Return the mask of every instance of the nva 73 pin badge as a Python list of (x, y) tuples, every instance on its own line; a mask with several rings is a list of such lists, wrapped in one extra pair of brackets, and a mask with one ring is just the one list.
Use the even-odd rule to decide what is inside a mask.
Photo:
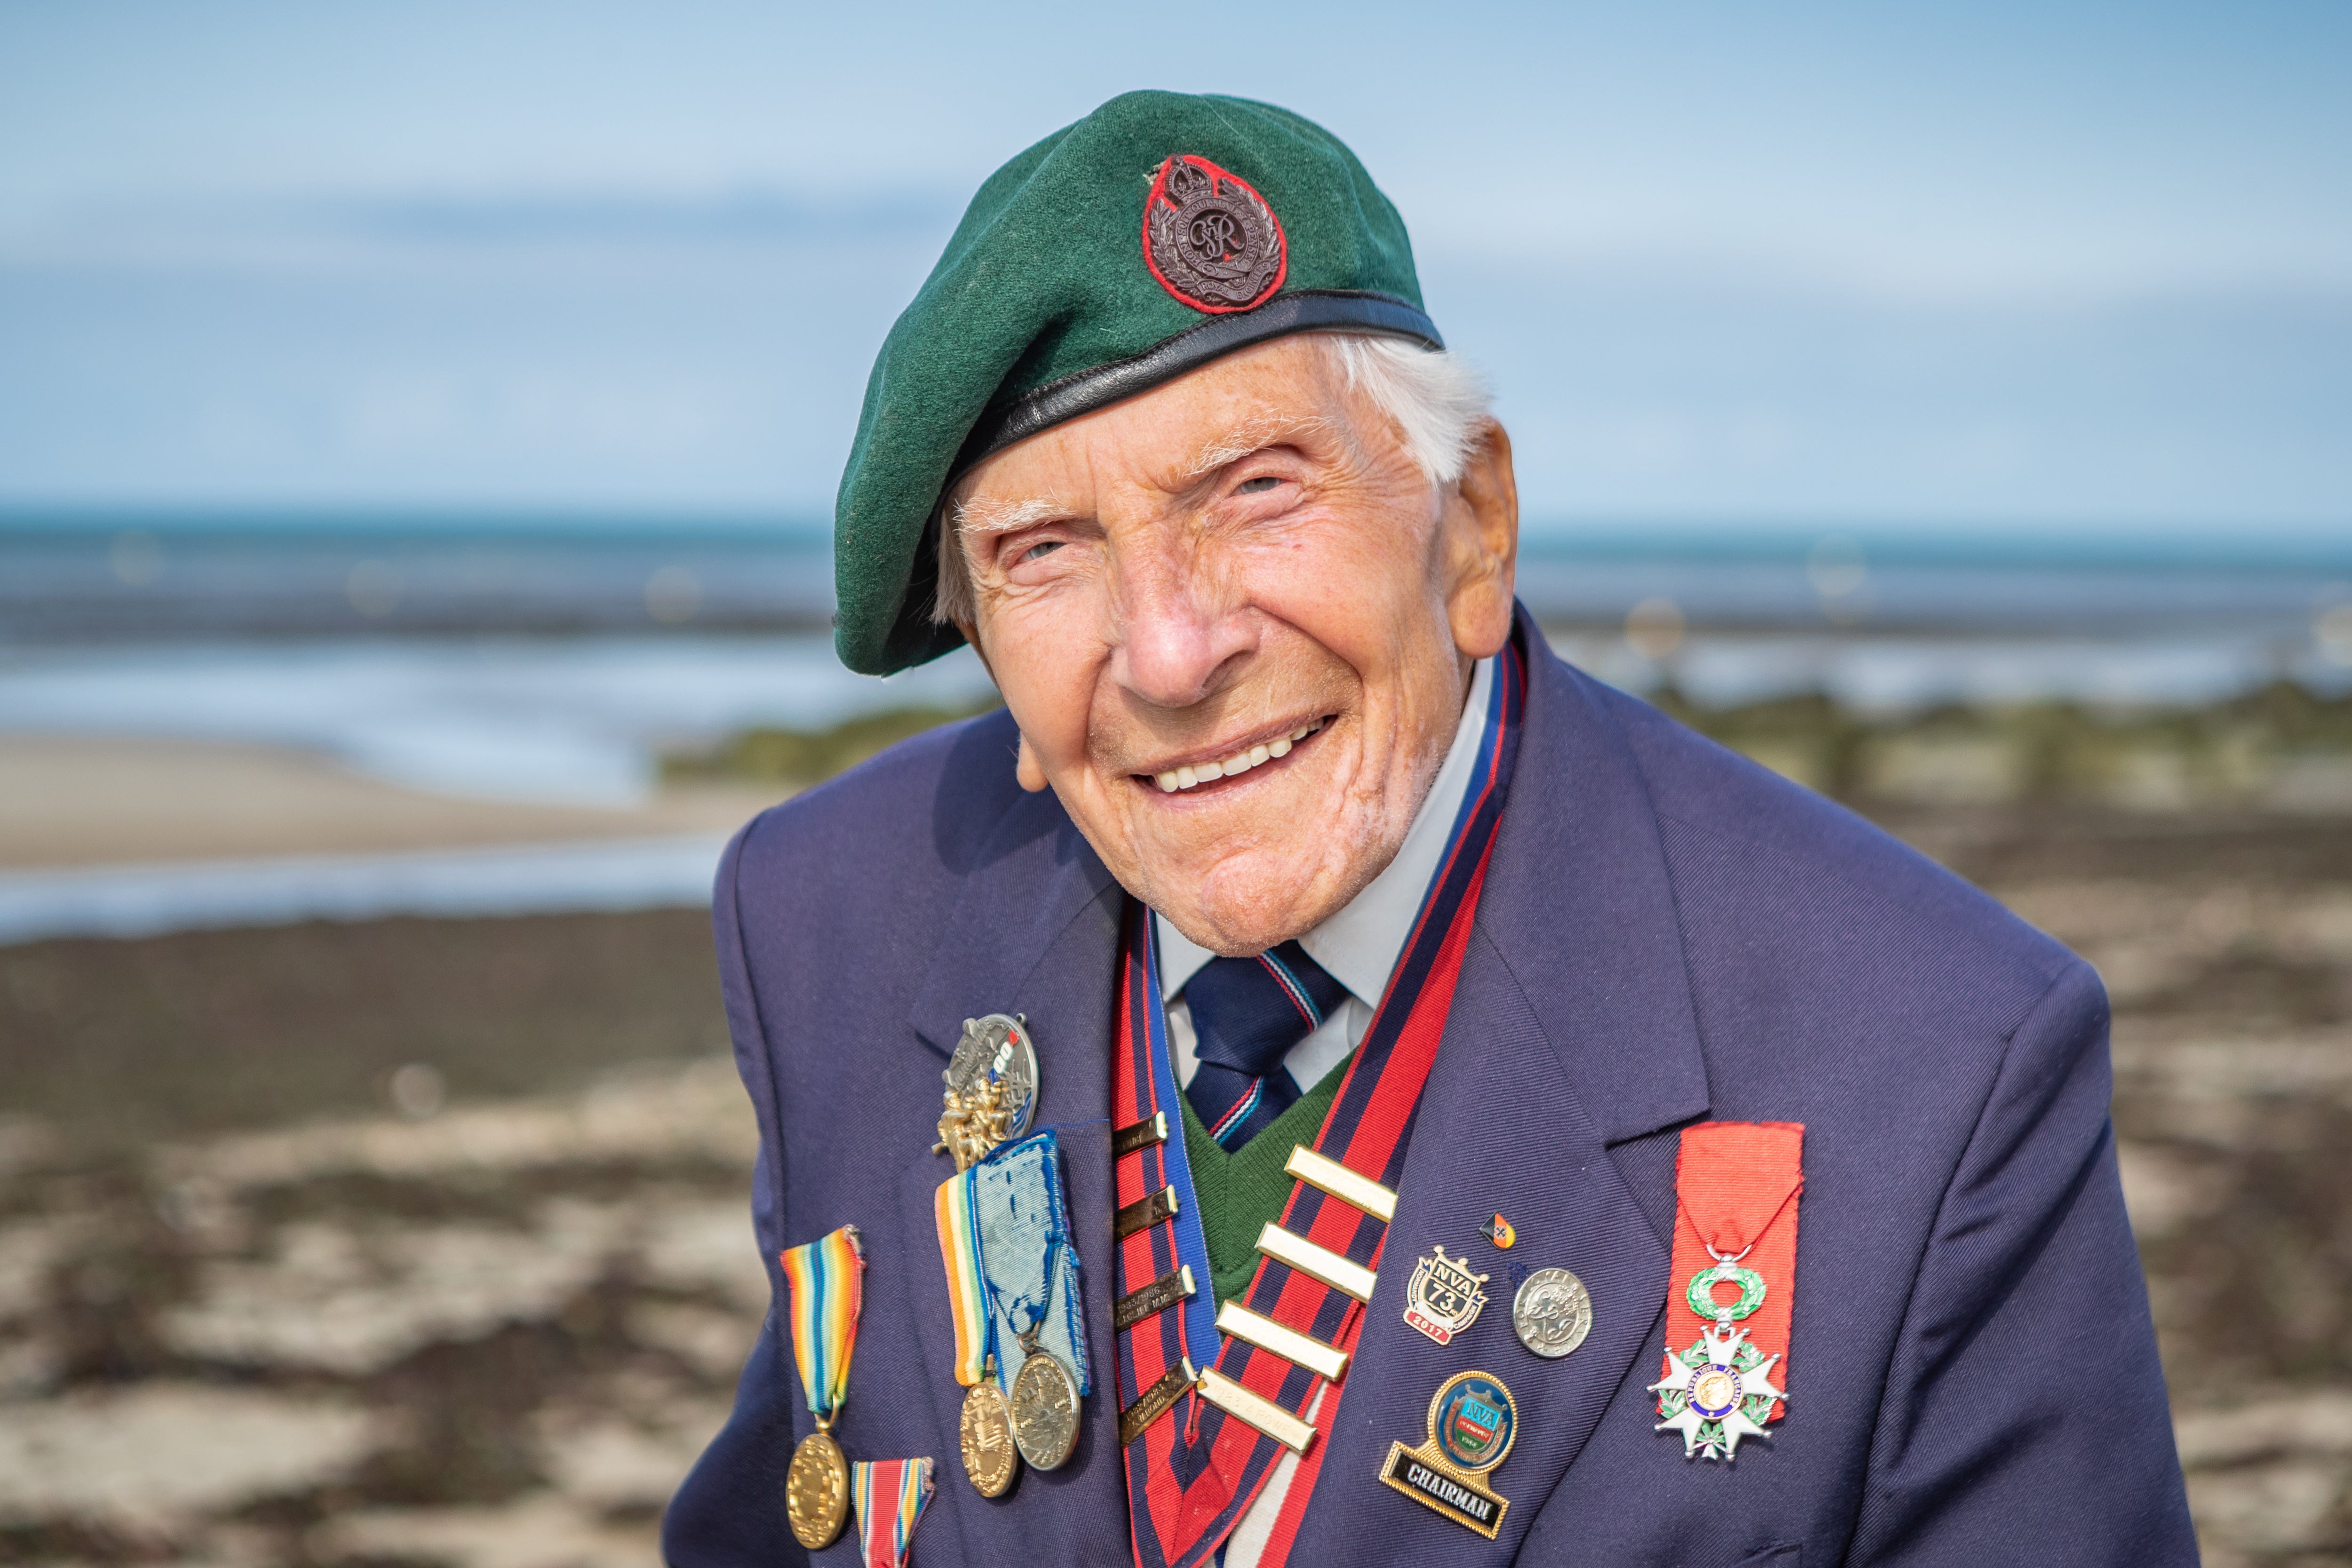
[(1433, 1248), (1433, 1255), (1418, 1258), (1407, 1289), (1407, 1305), (1403, 1315), (1407, 1323), (1442, 1346), (1449, 1344), (1453, 1337), (1471, 1326), (1486, 1300), (1482, 1288), (1489, 1277), (1468, 1270), (1466, 1258), (1449, 1258), (1441, 1244)]

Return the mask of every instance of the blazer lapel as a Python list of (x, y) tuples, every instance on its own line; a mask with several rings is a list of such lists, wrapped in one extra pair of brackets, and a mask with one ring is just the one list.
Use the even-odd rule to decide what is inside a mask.
[[(917, 1344), (935, 1409), (940, 1475), (932, 1512), (948, 1514), (961, 1545), (952, 1560), (972, 1563), (1111, 1561), (1128, 1556), (1124, 1485), (1117, 1440), (1115, 1347), (1110, 1329), (1111, 1163), (1108, 1147), (1109, 1068), (1118, 915), (1124, 895), (1049, 793), (1019, 799), (980, 850), (937, 947), (908, 1022), (945, 1065), (967, 1018), (999, 1011), (1024, 1016), (1039, 1056), (1039, 1101), (1033, 1126), (1055, 1128), (1062, 1145), (1067, 1198), (1078, 1247), (1092, 1382), (1076, 1453), (1054, 1473), (1028, 1471), (1002, 1500), (982, 1500), (967, 1484), (959, 1455), (962, 1387), (955, 1381), (953, 1333), (942, 1267), (922, 1284)], [(913, 1235), (933, 1235), (933, 1194), (953, 1168), (945, 1155), (925, 1155), (902, 1171), (897, 1194), (900, 1221)], [(927, 1519), (927, 1533), (949, 1523)]]
[[(1551, 658), (1532, 625), (1522, 624), (1530, 652), (1529, 704), (1516, 774), (1441, 1049), (1421, 1104), (1375, 1290), (1293, 1562), (1506, 1562), (1622, 1384), (1656, 1348), (1670, 1258), (1607, 1152), (1608, 1146), (1706, 1113), (1705, 1071), (1654, 814), (1630, 750), (1583, 678)], [(1497, 1376), (1514, 1394), (1520, 1417), (1514, 1447), (1486, 1483), (1511, 1505), (1492, 1544), (1381, 1485), (1377, 1478), (1391, 1441), (1424, 1442), (1429, 1402), (1445, 1377), (1474, 1367)], [(1519, 1343), (1511, 1326), (1512, 1266), (1571, 1269), (1591, 1291), (1594, 1321), (1584, 1344), (1563, 1359), (1540, 1359)], [(1487, 1305), (1469, 1329), (1441, 1348), (1402, 1319), (1414, 1259), (1439, 1244), (1487, 1276)], [(1517, 1241), (1507, 1253), (1476, 1229), (1497, 1211), (1513, 1223)]]

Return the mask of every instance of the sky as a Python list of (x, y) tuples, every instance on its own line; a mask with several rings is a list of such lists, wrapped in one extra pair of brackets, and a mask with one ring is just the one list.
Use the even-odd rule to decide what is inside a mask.
[(1559, 530), (1855, 528), (2113, 538), (2337, 540), (2352, 535), (2352, 15), (2343, 5), (1286, 5), (1249, 16), (1190, 7), (734, 5), (52, 3), (0, 5), (0, 507), (650, 513), (824, 519), (874, 353), (979, 181), (1005, 158), (1117, 92), (1144, 86), (1260, 96), (1317, 118), (1352, 144), (1412, 226), (1429, 308), (1453, 345), (1486, 368), (1516, 439), (1530, 522)]

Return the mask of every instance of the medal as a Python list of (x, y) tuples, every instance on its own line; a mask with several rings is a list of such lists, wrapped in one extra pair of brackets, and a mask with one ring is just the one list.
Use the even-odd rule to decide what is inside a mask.
[(1533, 1270), (1520, 1283), (1512, 1300), (1514, 1331), (1530, 1352), (1546, 1358), (1565, 1357), (1584, 1341), (1593, 1321), (1590, 1291), (1576, 1275), (1562, 1268), (1549, 1268)]
[(803, 1438), (793, 1453), (786, 1479), (787, 1518), (797, 1540), (812, 1551), (830, 1544), (841, 1532), (849, 1505), (849, 1465), (829, 1431), (844, 1401), (861, 1301), (864, 1258), (856, 1227), (845, 1226), (813, 1242), (786, 1250), (780, 1258), (788, 1289), (794, 1357), (817, 1430)]
[(1774, 1377), (1784, 1379), (1796, 1253), (1797, 1201), (1801, 1189), (1801, 1127), (1796, 1124), (1715, 1122), (1690, 1127), (1682, 1133), (1677, 1166), (1678, 1213), (1674, 1250), (1675, 1278), (1684, 1282), (1667, 1302), (1667, 1349), (1660, 1379), (1647, 1387), (1658, 1399), (1655, 1430), (1681, 1435), (1685, 1457), (1732, 1461), (1744, 1437), (1768, 1437), (1789, 1396)]
[(1470, 1327), (1486, 1300), (1482, 1288), (1490, 1276), (1470, 1272), (1465, 1259), (1449, 1258), (1441, 1244), (1429, 1255), (1417, 1259), (1406, 1289), (1405, 1322), (1440, 1345), (1447, 1345), (1454, 1335)]
[(1044, 1470), (1065, 1464), (1075, 1447), (1087, 1381), (1078, 1302), (1078, 1258), (1069, 1237), (1056, 1135), (1049, 1130), (1002, 1149), (943, 1183), (935, 1195), (935, 1219), (946, 1272), (956, 1341), (956, 1376), (968, 1389), (960, 1423), (960, 1446), (968, 1480), (982, 1496), (1000, 1497), (1014, 1483), (1023, 1459)]
[(803, 1546), (814, 1549), (832, 1543), (843, 1528), (848, 1499), (847, 1466), (844, 1455), (828, 1432), (821, 1429), (801, 1441), (792, 1456), (786, 1478), (787, 1519), (794, 1534)]
[(1023, 1458), (1042, 1471), (1058, 1468), (1074, 1449), (1079, 1426), (1078, 1389), (1076, 1378), (1058, 1357), (1036, 1345), (1036, 1328), (1021, 1336), (1025, 1356), (1012, 1392), (1013, 1436)]
[(1003, 1142), (1024, 1134), (1034, 1112), (1039, 1077), (1036, 1055), (1023, 1016), (992, 1014), (964, 1021), (963, 1033), (942, 1076), (946, 1085), (935, 1152), (950, 1152), (959, 1172), (970, 1168)]
[(993, 1499), (1008, 1490), (1018, 1474), (1020, 1456), (1013, 1436), (1011, 1406), (994, 1380), (992, 1363), (988, 1376), (971, 1385), (962, 1407), (960, 1423), (960, 1448), (967, 1476), (977, 1493)]
[(982, 1233), (977, 1209), (978, 1170), (966, 1168), (940, 1186), (935, 1196), (935, 1219), (948, 1280), (956, 1345), (956, 1376), (968, 1389), (959, 1421), (960, 1449), (967, 1479), (982, 1497), (1003, 1496), (1016, 1479), (1021, 1460), (1013, 1440), (1011, 1407), (998, 1380), (994, 1342), (994, 1313), (982, 1255)]
[(1510, 1450), (1516, 1431), (1516, 1404), (1507, 1387), (1489, 1373), (1475, 1371), (1455, 1374), (1442, 1384), (1428, 1407), (1426, 1442), (1415, 1447), (1393, 1441), (1379, 1478), (1386, 1484), (1489, 1540), (1496, 1540), (1509, 1501), (1483, 1484), (1482, 1478), (1500, 1465)]
[[(1729, 1307), (1718, 1308), (1717, 1323), (1703, 1331), (1700, 1341), (1674, 1358), (1666, 1376), (1648, 1388), (1659, 1396), (1659, 1413), (1664, 1417), (1654, 1429), (1680, 1431), (1685, 1440), (1685, 1456), (1733, 1460), (1741, 1436), (1770, 1436), (1763, 1423), (1770, 1418), (1774, 1403), (1786, 1399), (1785, 1392), (1770, 1384), (1768, 1375), (1779, 1354), (1766, 1355), (1748, 1341), (1748, 1331), (1730, 1325), (1754, 1310), (1743, 1295), (1743, 1310)], [(1724, 1266), (1702, 1271), (1693, 1277), (1690, 1290), (1695, 1296)], [(1753, 1294), (1760, 1301), (1760, 1286)]]

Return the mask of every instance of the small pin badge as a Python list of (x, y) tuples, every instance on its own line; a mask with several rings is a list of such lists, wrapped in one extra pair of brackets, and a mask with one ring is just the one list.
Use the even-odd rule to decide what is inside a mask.
[(1493, 1215), (1491, 1220), (1479, 1227), (1481, 1234), (1485, 1236), (1498, 1248), (1507, 1250), (1516, 1244), (1516, 1231), (1504, 1215), (1498, 1212)]
[(1490, 1540), (1496, 1538), (1509, 1501), (1486, 1485), (1484, 1478), (1504, 1461), (1516, 1435), (1516, 1402), (1507, 1386), (1492, 1374), (1473, 1370), (1454, 1375), (1441, 1384), (1428, 1409), (1426, 1442), (1415, 1447), (1393, 1441), (1379, 1479), (1435, 1511)]
[(1406, 1289), (1407, 1303), (1403, 1315), (1406, 1322), (1438, 1344), (1444, 1345), (1475, 1321), (1486, 1299), (1483, 1288), (1490, 1277), (1469, 1270), (1466, 1258), (1449, 1258), (1441, 1244), (1433, 1247), (1433, 1255), (1418, 1258)]

